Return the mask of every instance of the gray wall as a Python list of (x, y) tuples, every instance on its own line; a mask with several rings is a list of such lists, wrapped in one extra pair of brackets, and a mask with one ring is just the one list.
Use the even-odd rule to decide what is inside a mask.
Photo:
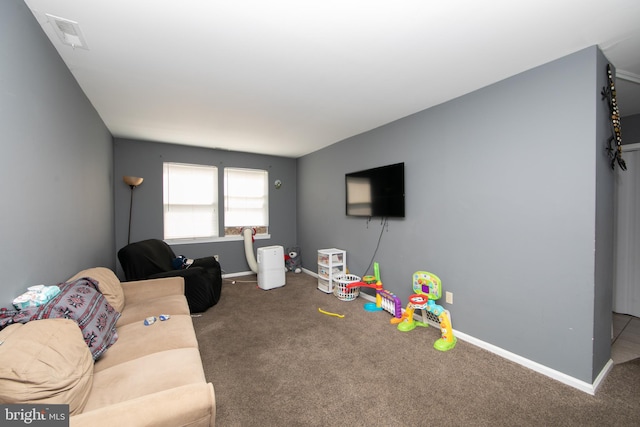
[[(611, 135), (610, 116), (608, 107), (597, 94), (594, 101), (595, 109), (595, 114), (593, 122), (596, 123), (595, 136), (596, 169), (595, 244), (595, 262), (593, 319), (593, 341), (592, 345), (593, 363), (592, 379), (596, 377), (611, 357), (611, 330), (613, 299), (614, 260), (613, 255), (615, 247), (614, 214), (615, 174), (612, 170), (610, 160), (606, 152), (607, 140)], [(602, 86), (606, 85), (607, 79), (606, 69), (608, 61), (599, 50), (596, 57), (596, 84)]]
[[(144, 182), (134, 190), (131, 242), (152, 238), (163, 239), (163, 199), (162, 188), (163, 162), (177, 162), (217, 166), (219, 175), (219, 193), (223, 195), (223, 167), (238, 167), (268, 170), (270, 185), (269, 214), (271, 239), (256, 239), (254, 246), (254, 255), (258, 247), (277, 245), (287, 247), (296, 245), (296, 197), (297, 185), (296, 180), (297, 170), (296, 159), (160, 143), (116, 138), (114, 142), (114, 175), (116, 234), (116, 244), (118, 249), (127, 244), (130, 189), (122, 180), (123, 175), (143, 176)], [(184, 245), (172, 245), (175, 252), (193, 258), (218, 254), (224, 273), (229, 274), (249, 271), (242, 240)], [(283, 183), (281, 189), (274, 189), (273, 182), (279, 178)], [(117, 272), (120, 277), (124, 279), (119, 262)]]
[[(314, 266), (316, 249), (334, 247), (347, 250), (348, 267), (353, 274), (363, 275), (373, 255), (381, 232), (380, 219), (369, 221), (344, 216), (344, 173), (397, 162), (406, 162), (406, 219), (388, 221), (375, 260), (380, 263), (383, 285), (406, 302), (411, 292), (411, 275), (418, 270), (432, 271), (442, 279), (444, 289), (454, 293), (454, 305), (439, 302), (451, 311), (454, 328), (484, 341), (589, 383), (604, 365), (602, 354), (608, 359), (610, 344), (593, 335), (611, 326), (610, 252), (604, 254), (597, 273), (601, 292), (595, 294), (596, 203), (611, 203), (595, 198), (612, 190), (603, 136), (595, 131), (605, 124), (598, 94), (604, 84), (600, 52), (594, 46), (459, 98), (354, 137), (298, 159), (298, 234), (305, 266)], [(608, 232), (610, 218), (599, 218), (598, 235)], [(595, 304), (610, 316), (595, 318)], [(594, 338), (599, 346), (597, 364), (593, 359)]]
[[(595, 46), (441, 105), (352, 138), (297, 160), (137, 141), (117, 140), (112, 154), (111, 136), (22, 1), (6, 0), (0, 3), (0, 122), (5, 140), (0, 165), (4, 202), (0, 224), (2, 268), (5, 273), (0, 290), (2, 306), (31, 284), (60, 282), (83, 268), (99, 265), (115, 268), (115, 251), (126, 243), (129, 190), (120, 179), (125, 174), (144, 176), (145, 182), (135, 192), (132, 240), (162, 236), (161, 181), (163, 160), (270, 169), (270, 182), (279, 177), (284, 183), (282, 190), (271, 190), (271, 240), (257, 240), (256, 246), (301, 244), (304, 267), (315, 270), (317, 248), (335, 247), (347, 249), (350, 271), (363, 275), (372, 257), (382, 230), (382, 240), (375, 259), (380, 262), (384, 285), (407, 302), (412, 272), (425, 269), (440, 275), (445, 289), (454, 293), (454, 305), (442, 304), (451, 310), (455, 329), (590, 383), (609, 357), (611, 294), (611, 210), (612, 176), (602, 147), (606, 134), (599, 92), (603, 84), (603, 58)], [(344, 217), (344, 173), (401, 161), (406, 163), (407, 219), (390, 221), (384, 230), (378, 220), (369, 221)], [(175, 251), (191, 257), (220, 253), (223, 268), (230, 273), (248, 270), (241, 241), (181, 246)], [(625, 117), (626, 143), (634, 128)]]
[(82, 269), (97, 265), (115, 268), (112, 178), (112, 139), (109, 132), (25, 4), (20, 0), (2, 0), (0, 4), (0, 126), (2, 130), (2, 154), (0, 158), (0, 179), (3, 183), (1, 192), (3, 201), (0, 220), (0, 269), (4, 272), (0, 288), (0, 306), (10, 306), (12, 300), (29, 286), (62, 282)]

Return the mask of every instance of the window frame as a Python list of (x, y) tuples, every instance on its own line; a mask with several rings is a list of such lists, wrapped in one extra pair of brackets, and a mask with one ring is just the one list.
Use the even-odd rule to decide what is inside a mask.
[[(238, 236), (242, 237), (242, 230), (247, 227), (254, 229), (254, 238), (258, 238), (258, 236), (269, 236), (269, 204), (270, 200), (269, 193), (269, 171), (264, 169), (233, 167), (223, 167), (223, 186), (224, 188), (222, 196), (223, 209), (224, 213), (221, 226), (224, 237), (231, 237)], [(243, 171), (262, 174), (264, 179), (263, 186), (264, 193), (263, 198), (264, 207), (263, 208), (263, 214), (266, 219), (266, 225), (247, 224), (242, 226), (232, 225), (226, 226), (228, 207), (228, 197), (227, 190), (229, 186), (227, 180), (229, 176), (229, 172), (241, 172)]]
[[(219, 170), (216, 166), (208, 165), (191, 164), (175, 162), (163, 162), (162, 210), (163, 214), (163, 240), (174, 242), (192, 242), (197, 243), (219, 238), (220, 229), (220, 215), (219, 174)], [(176, 209), (181, 208), (195, 210), (199, 207), (205, 212), (205, 220), (207, 215), (212, 222), (210, 229), (215, 234), (201, 235), (179, 236), (167, 237), (167, 215), (172, 206)], [(187, 203), (179, 203), (184, 200), (181, 193), (172, 191), (171, 187), (170, 176), (166, 175), (172, 173), (172, 167), (174, 173), (183, 168), (186, 173), (181, 177), (179, 176), (174, 178), (174, 185), (185, 185), (185, 181), (181, 183), (187, 173), (195, 174), (199, 173), (208, 175), (212, 179), (211, 186), (206, 185), (206, 189), (211, 190), (211, 194), (196, 198), (200, 198), (202, 200), (187, 200)], [(193, 221), (193, 216), (185, 215), (182, 220)], [(172, 203), (166, 200), (173, 196), (177, 200)], [(210, 203), (201, 203), (208, 198), (212, 199)], [(180, 218), (173, 218), (173, 221), (180, 220)], [(213, 215), (209, 210), (213, 209)]]
[[(261, 171), (265, 173), (266, 208), (267, 226), (263, 227), (255, 227), (259, 230), (252, 237), (257, 240), (270, 239), (269, 227), (268, 223), (269, 219), (269, 204), (270, 200), (269, 189), (269, 171), (265, 169), (234, 167), (228, 167), (222, 168), (212, 165), (177, 162), (168, 162), (163, 162), (163, 183), (162, 187), (163, 197), (163, 204), (162, 208), (163, 216), (162, 222), (163, 232), (163, 240), (168, 243), (173, 244), (194, 244), (229, 241), (242, 241), (244, 238), (242, 231), (245, 227), (225, 227), (224, 223), (226, 206), (225, 207), (224, 181), (226, 169)], [(195, 167), (214, 168), (216, 171), (216, 189), (217, 197), (216, 201), (217, 215), (217, 236), (195, 237), (174, 237), (168, 238), (164, 237), (165, 231), (165, 175), (165, 165), (180, 165), (188, 167)]]

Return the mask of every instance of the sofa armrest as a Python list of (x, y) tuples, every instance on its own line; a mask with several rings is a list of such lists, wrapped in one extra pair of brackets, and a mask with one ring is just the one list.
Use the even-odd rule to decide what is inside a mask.
[(121, 283), (125, 298), (125, 303), (138, 302), (148, 300), (157, 297), (173, 295), (184, 295), (184, 277), (172, 277), (126, 282)]
[(111, 405), (70, 417), (70, 427), (90, 427), (123, 427), (132, 426), (141, 427), (145, 426), (154, 427), (194, 426), (211, 427), (215, 425), (216, 408), (214, 391), (211, 383), (197, 383), (174, 388)]

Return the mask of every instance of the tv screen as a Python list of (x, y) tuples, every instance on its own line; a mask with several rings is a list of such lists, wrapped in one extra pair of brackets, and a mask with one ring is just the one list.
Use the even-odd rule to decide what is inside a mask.
[(404, 168), (404, 162), (345, 174), (346, 215), (360, 217), (405, 217)]

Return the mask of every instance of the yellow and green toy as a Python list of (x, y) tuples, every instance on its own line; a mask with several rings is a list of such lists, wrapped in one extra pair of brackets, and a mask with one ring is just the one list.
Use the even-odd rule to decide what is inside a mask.
[[(404, 312), (400, 318), (395, 318), (391, 319), (391, 324), (398, 324), (398, 330), (406, 332), (415, 329), (416, 326), (428, 327), (427, 318), (427, 313), (430, 313), (438, 318), (441, 331), (441, 338), (434, 343), (434, 349), (441, 351), (447, 351), (454, 348), (457, 340), (454, 336), (450, 319), (448, 312), (440, 305), (435, 304), (435, 301), (441, 298), (442, 294), (442, 287), (440, 278), (434, 274), (424, 271), (418, 271), (413, 274), (413, 289), (414, 293), (409, 298), (409, 302)], [(422, 322), (414, 320), (414, 313), (416, 309), (422, 309)]]

